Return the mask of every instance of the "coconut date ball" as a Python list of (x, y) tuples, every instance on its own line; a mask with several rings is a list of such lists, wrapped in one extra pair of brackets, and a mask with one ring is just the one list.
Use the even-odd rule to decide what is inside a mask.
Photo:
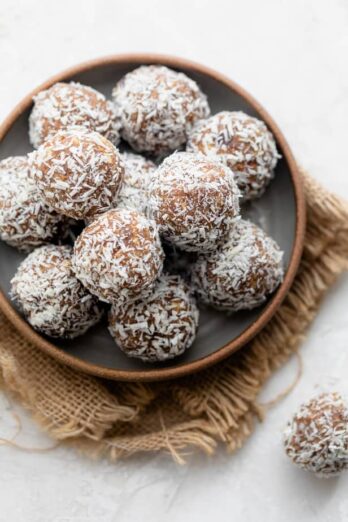
[(92, 132), (77, 127), (64, 131), (60, 131), (40, 146), (38, 150), (30, 154), (30, 175), (37, 185), (45, 202), (59, 213), (75, 219), (89, 219), (95, 215), (103, 213), (113, 207), (119, 193), (124, 178), (124, 166), (119, 152), (111, 142), (96, 132)]
[(148, 189), (148, 213), (156, 221), (165, 240), (187, 251), (207, 251), (215, 249), (218, 243), (223, 240), (239, 213), (239, 191), (230, 169), (221, 163), (212, 160), (200, 154), (181, 152), (167, 157), (151, 177)]
[(34, 105), (29, 118), (29, 135), (31, 143), (36, 149), (45, 141), (59, 131), (68, 129), (75, 126), (80, 126), (90, 131), (95, 131), (109, 139), (112, 143), (117, 144), (119, 140), (119, 122), (112, 102), (107, 100), (104, 95), (92, 88), (78, 83), (57, 83), (48, 89), (41, 92), (34, 97)]
[(116, 209), (105, 213), (96, 219), (84, 229), (74, 245), (73, 265), (76, 276), (89, 290), (103, 301), (110, 303), (130, 300), (135, 298), (139, 294), (150, 290), (154, 282), (162, 271), (164, 256), (156, 224), (135, 210), (123, 209)]
[(12, 287), (11, 291), (13, 299), (17, 302), (28, 321), (34, 329), (48, 336), (72, 339), (85, 333), (88, 329), (99, 321), (103, 313), (103, 307), (98, 303), (98, 299), (92, 295), (88, 291), (73, 274), (71, 259), (72, 249), (68, 246), (45, 245), (36, 249), (21, 263), (11, 283)]
[(217, 309), (235, 312), (239, 310), (252, 309), (262, 304), (266, 299), (278, 286), (281, 282), (283, 277), (283, 266), (282, 262), (283, 254), (276, 242), (264, 233), (262, 229), (250, 222), (242, 219), (234, 224), (225, 242), (218, 248), (205, 256), (199, 255), (197, 261), (191, 267), (191, 281), (198, 298), (204, 303), (212, 306)]
[(190, 292), (189, 288), (179, 276), (167, 275), (163, 274), (157, 281), (150, 295), (144, 298), (141, 297), (132, 303), (118, 304), (113, 305), (109, 314), (109, 330), (118, 345), (127, 356), (140, 359), (145, 362), (152, 362), (169, 360), (180, 355), (191, 346), (195, 338), (198, 325), (199, 313), (195, 301)]
[(29, 178), (29, 165), (27, 156), (16, 156), (0, 161), (0, 238), (10, 245), (22, 251), (27, 252), (38, 246), (49, 242), (57, 236), (59, 226), (62, 219), (55, 211), (44, 203), (36, 184)]
[(346, 403), (340, 395), (334, 392), (321, 394), (302, 405), (289, 423), (284, 433), (284, 447), (287, 455), (296, 465), (322, 478), (329, 478), (335, 476), (348, 469), (348, 408)]
[(142, 66), (126, 74), (116, 85), (113, 91), (113, 97), (117, 113), (121, 116), (121, 135), (136, 151), (157, 154), (165, 154), (178, 148), (186, 142), (188, 134), (197, 121), (208, 116), (210, 111), (206, 97), (195, 82), (184, 74), (159, 65), (152, 65), (148, 66)]
[(151, 174), (156, 170), (156, 165), (150, 160), (138, 154), (134, 154), (129, 152), (125, 152), (121, 154), (125, 169), (124, 181), (117, 199), (117, 208), (131, 208), (143, 213), (145, 213), (147, 205), (147, 189)]
[(274, 169), (279, 158), (274, 137), (263, 122), (242, 112), (233, 112), (223, 111), (203, 121), (198, 122), (189, 136), (187, 150), (202, 153), (210, 157), (216, 156), (232, 169), (244, 200), (254, 199), (262, 195), (274, 174)]

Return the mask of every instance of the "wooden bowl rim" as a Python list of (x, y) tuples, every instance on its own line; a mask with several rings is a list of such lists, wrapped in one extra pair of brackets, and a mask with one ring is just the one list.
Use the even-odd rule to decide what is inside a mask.
[(58, 361), (75, 369), (95, 376), (112, 380), (129, 381), (157, 381), (182, 377), (207, 368), (223, 360), (249, 342), (268, 322), (278, 309), (286, 295), (295, 277), (301, 258), (304, 241), (306, 218), (306, 212), (305, 199), (302, 178), (288, 144), (280, 129), (268, 113), (245, 89), (224, 75), (210, 68), (189, 60), (177, 57), (158, 54), (141, 54), (134, 53), (108, 56), (87, 61), (69, 68), (53, 76), (32, 91), (19, 102), (0, 126), (0, 143), (15, 122), (32, 104), (32, 98), (39, 92), (57, 82), (66, 80), (71, 77), (99, 67), (122, 64), (162, 64), (179, 69), (189, 69), (212, 78), (228, 87), (246, 100), (261, 116), (275, 136), (282, 149), (283, 155), (288, 164), (295, 193), (296, 211), (296, 222), (295, 239), (288, 268), (282, 283), (259, 317), (237, 337), (214, 352), (196, 361), (179, 365), (173, 368), (162, 368), (147, 370), (118, 370), (87, 362), (67, 353), (50, 342), (34, 331), (12, 306), (0, 289), (0, 308), (7, 318), (27, 340)]

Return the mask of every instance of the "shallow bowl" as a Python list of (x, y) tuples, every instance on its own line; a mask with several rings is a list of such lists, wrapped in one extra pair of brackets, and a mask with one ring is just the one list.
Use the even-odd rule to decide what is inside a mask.
[(75, 66), (53, 77), (29, 94), (15, 108), (0, 127), (0, 159), (13, 155), (21, 155), (31, 150), (28, 138), (28, 119), (34, 95), (58, 81), (74, 80), (93, 87), (110, 97), (113, 86), (124, 74), (142, 64), (161, 64), (186, 73), (198, 83), (207, 95), (213, 114), (222, 110), (241, 110), (264, 120), (275, 136), (278, 149), (282, 156), (276, 168), (275, 177), (264, 195), (244, 209), (244, 216), (260, 224), (278, 243), (284, 252), (285, 274), (283, 282), (278, 289), (264, 305), (251, 311), (238, 313), (232, 316), (211, 310), (202, 310), (199, 332), (194, 344), (184, 355), (170, 362), (161, 364), (148, 364), (126, 357), (115, 345), (107, 330), (105, 323), (99, 325), (81, 337), (69, 342), (53, 340), (40, 335), (32, 329), (9, 299), (10, 281), (24, 255), (0, 241), (0, 309), (24, 336), (41, 350), (49, 354), (62, 363), (82, 371), (101, 377), (118, 380), (150, 381), (167, 379), (186, 375), (206, 368), (224, 359), (244, 346), (267, 324), (281, 304), (288, 291), (295, 276), (301, 256), (304, 238), (305, 220), (305, 205), (301, 177), (287, 142), (275, 122), (256, 100), (241, 87), (221, 74), (201, 65), (179, 58), (157, 55), (117, 55), (99, 59)]

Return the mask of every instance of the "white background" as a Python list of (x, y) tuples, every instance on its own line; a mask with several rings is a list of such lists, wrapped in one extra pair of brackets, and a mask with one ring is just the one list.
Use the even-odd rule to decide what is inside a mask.
[[(199, 61), (225, 73), (245, 87), (269, 110), (284, 132), (299, 162), (324, 184), (348, 198), (347, 148), (348, 98), (348, 0), (177, 0), (173, 2), (162, 0), (75, 0), (43, 1), (0, 0), (0, 114), (1, 120), (27, 92), (51, 75), (75, 63), (106, 54), (138, 51), (169, 53)], [(284, 455), (281, 445), (281, 429), (300, 402), (321, 390), (348, 391), (347, 373), (348, 357), (348, 278), (343, 277), (329, 295), (303, 346), (304, 376), (292, 395), (273, 409), (241, 451), (230, 457), (222, 448), (215, 457), (193, 456), (186, 467), (179, 467), (165, 456), (147, 456), (116, 464), (89, 461), (66, 449), (59, 449), (46, 454), (26, 453), (4, 446), (0, 447), (0, 521), (13, 522), (83, 521), (124, 522), (152, 521), (247, 521), (266, 520), (270, 522), (300, 521), (339, 522), (348, 519), (348, 476), (338, 480), (320, 481), (294, 468)], [(17, 442), (35, 447), (51, 444), (18, 406), (11, 406), (5, 397), (0, 396), (0, 437), (10, 437), (14, 429), (12, 408), (19, 412), (24, 421), (24, 429)], [(272, 380), (263, 393), (263, 399), (271, 398), (292, 380), (296, 370), (295, 361), (291, 361)]]

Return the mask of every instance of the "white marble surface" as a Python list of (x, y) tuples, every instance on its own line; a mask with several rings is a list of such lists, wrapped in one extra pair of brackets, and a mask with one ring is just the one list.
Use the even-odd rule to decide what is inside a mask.
[[(51, 74), (80, 61), (106, 54), (122, 52), (150, 51), (180, 55), (205, 63), (227, 74), (251, 91), (267, 108), (282, 128), (299, 162), (321, 181), (348, 198), (347, 153), (348, 85), (347, 57), (348, 51), (348, 0), (214, 0), (177, 0), (173, 2), (161, 0), (67, 0), (49, 2), (42, 0), (1, 0), (0, 7), (0, 118), (4, 117), (21, 97)], [(347, 372), (348, 358), (348, 277), (343, 277), (328, 296), (303, 346), (304, 376), (294, 392), (271, 412), (243, 449), (231, 458), (222, 449), (214, 458), (192, 457), (186, 467), (179, 467), (164, 456), (143, 457), (115, 465), (104, 462), (91, 462), (66, 449), (58, 449), (46, 454), (25, 453), (5, 446), (0, 447), (0, 521), (13, 522), (163, 521), (227, 521), (312, 522), (346, 521), (348, 517), (347, 477), (323, 482), (297, 470), (287, 461), (280, 444), (280, 432), (290, 414), (302, 400), (321, 390), (335, 389), (348, 392)], [(24, 421), (23, 431), (18, 440), (22, 445), (41, 446), (50, 443), (18, 406), (9, 405), (5, 397), (0, 396), (0, 437), (10, 437), (15, 429), (11, 408), (19, 412)], [(295, 361), (291, 361), (272, 380), (262, 396), (270, 399), (292, 379), (295, 371)]]

